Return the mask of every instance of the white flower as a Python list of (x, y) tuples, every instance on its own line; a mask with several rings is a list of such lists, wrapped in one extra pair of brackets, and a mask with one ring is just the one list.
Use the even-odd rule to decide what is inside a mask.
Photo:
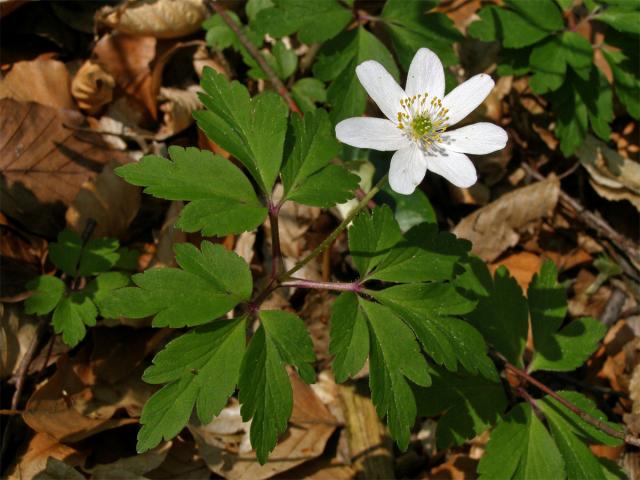
[(455, 130), (448, 130), (480, 105), (494, 86), (493, 80), (486, 74), (477, 74), (444, 96), (445, 84), (444, 70), (438, 57), (427, 48), (421, 48), (414, 57), (409, 68), (406, 87), (404, 91), (380, 63), (366, 60), (355, 69), (361, 83), (387, 119), (362, 117), (346, 119), (336, 125), (336, 136), (342, 142), (355, 147), (395, 152), (391, 160), (389, 175), (389, 182), (392, 189), (401, 194), (411, 194), (429, 170), (442, 176), (458, 187), (465, 188), (474, 184), (477, 179), (475, 167), (464, 153), (485, 154), (504, 148), (507, 141), (507, 134), (503, 129), (493, 124), (484, 122), (472, 124)]

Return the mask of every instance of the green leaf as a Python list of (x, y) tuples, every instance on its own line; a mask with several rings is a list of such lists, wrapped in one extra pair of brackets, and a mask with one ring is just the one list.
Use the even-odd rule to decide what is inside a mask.
[(540, 94), (556, 90), (561, 86), (565, 79), (567, 62), (566, 53), (560, 38), (556, 36), (552, 36), (534, 47), (530, 56), (530, 65), (534, 73), (530, 79), (529, 84), (534, 92)]
[(498, 424), (493, 431), (489, 442), (478, 466), (478, 471), (481, 479), (505, 479), (516, 478), (529, 480), (565, 478), (565, 465), (557, 446), (541, 422), (533, 412), (530, 404), (520, 403), (513, 408)]
[(221, 245), (203, 241), (199, 250), (192, 244), (177, 244), (175, 247), (177, 264), (182, 268), (159, 268), (147, 270), (141, 274), (133, 275), (132, 280), (138, 287), (127, 287), (116, 290), (99, 304), (103, 315), (110, 318), (122, 317), (133, 318), (142, 318), (154, 315), (153, 326), (162, 327), (168, 326), (174, 328), (197, 325), (214, 320), (232, 309), (239, 303), (249, 299), (252, 289), (252, 277), (248, 266), (241, 257), (227, 250)]
[(267, 33), (276, 38), (280, 38), (297, 32), (299, 40), (303, 43), (311, 43), (322, 42), (332, 38), (342, 31), (353, 18), (351, 12), (335, 0), (325, 0), (317, 2), (310, 2), (306, 0), (273, 0), (274, 7), (261, 10), (257, 15), (255, 25), (260, 28), (263, 33)]
[(254, 22), (259, 12), (265, 9), (270, 8), (274, 6), (273, 0), (248, 0), (245, 6), (245, 11), (247, 15), (251, 22)]
[(308, 382), (313, 381), (315, 374), (310, 364), (315, 360), (312, 344), (303, 322), (296, 315), (283, 311), (260, 311), (261, 326), (252, 338), (243, 360), (240, 372), (239, 389), (239, 399), (242, 405), (241, 410), (243, 420), (247, 421), (252, 418), (250, 438), (259, 462), (264, 464), (270, 451), (275, 447), (278, 435), (285, 431), (293, 406), (293, 397), (291, 385), (285, 367), (285, 363), (296, 366), (303, 378)]
[(497, 72), (499, 76), (507, 76), (509, 75), (520, 76), (528, 74), (531, 70), (529, 62), (530, 52), (530, 48), (523, 48), (521, 49), (501, 49), (499, 57), (500, 62), (498, 65)]
[(54, 311), (52, 319), (52, 323), (56, 334), (62, 334), (63, 340), (68, 346), (73, 347), (79, 343), (84, 337), (86, 333), (85, 326), (95, 326), (98, 312), (96, 306), (86, 294), (82, 292), (73, 292), (69, 296), (62, 299)]
[(437, 224), (436, 214), (426, 194), (422, 190), (416, 189), (411, 195), (405, 195), (394, 192), (387, 184), (383, 189), (380, 195), (385, 203), (390, 204), (394, 212), (394, 216), (400, 227), (401, 232), (404, 233), (413, 227), (422, 223)]
[(596, 68), (592, 68), (589, 76), (587, 80), (576, 78), (574, 85), (586, 106), (590, 124), (595, 134), (605, 141), (609, 141), (609, 137), (611, 133), (611, 129), (609, 125), (613, 120), (613, 107), (612, 92), (607, 80), (601, 72)]
[(500, 7), (493, 5), (489, 5), (478, 10), (477, 15), (480, 19), (471, 23), (467, 28), (467, 33), (472, 37), (485, 42), (490, 42), (500, 39), (501, 29), (499, 14)]
[(560, 89), (552, 93), (551, 97), (553, 110), (557, 121), (555, 132), (560, 141), (560, 148), (565, 157), (573, 154), (578, 147), (582, 144), (586, 136), (588, 129), (588, 114), (587, 107), (577, 90), (568, 80)]
[[(235, 33), (219, 15), (213, 15), (203, 22), (202, 28), (206, 30), (205, 38), (208, 45), (215, 49), (222, 50), (231, 47), (244, 54), (246, 52), (245, 48), (241, 43)], [(240, 19), (234, 11), (227, 10), (227, 14), (233, 19), (240, 28), (251, 43), (260, 48), (263, 42), (262, 35), (243, 25)]]
[(610, 52), (605, 49), (601, 50), (610, 67), (613, 74), (616, 94), (631, 116), (636, 119), (640, 119), (640, 80), (634, 72), (632, 63), (623, 55), (619, 52)]
[(295, 115), (291, 117), (294, 145), (282, 169), (282, 178), (286, 199), (309, 205), (327, 208), (336, 204), (345, 202), (353, 196), (353, 191), (357, 188), (359, 178), (342, 167), (330, 163), (340, 150), (340, 146), (335, 137), (334, 130), (326, 111), (320, 109), (306, 114), (304, 118)]
[(387, 307), (361, 299), (359, 299), (359, 305), (367, 319), (370, 332), (370, 372), (369, 379), (373, 402), (380, 417), (386, 416), (390, 433), (402, 450), (406, 449), (409, 442), (410, 430), (414, 423), (417, 411), (414, 394), (408, 381), (421, 386), (429, 386), (431, 382), (426, 363), (413, 333), (408, 326)]
[[(502, 266), (496, 270), (494, 277), (487, 296), (479, 296), (479, 302), (477, 308), (465, 317), (481, 332), (487, 342), (494, 347), (512, 363), (518, 366), (522, 365), (522, 356), (525, 347), (528, 330), (528, 306), (520, 288), (514, 278), (510, 276), (508, 270)], [(486, 264), (482, 268), (487, 269)]]
[(293, 98), (302, 111), (305, 113), (315, 110), (315, 103), (321, 103), (326, 101), (327, 97), (325, 86), (323, 82), (315, 78), (308, 77), (300, 79), (292, 86), (291, 91)]
[(331, 119), (334, 123), (347, 118), (361, 115), (365, 110), (367, 99), (367, 94), (359, 82), (355, 73), (356, 66), (367, 60), (374, 60), (380, 62), (397, 80), (399, 73), (392, 56), (384, 45), (372, 34), (360, 26), (358, 29), (344, 32), (324, 45), (313, 68), (314, 76), (323, 81), (333, 81), (327, 92), (327, 101), (332, 106)]
[(87, 285), (85, 291), (97, 305), (108, 297), (114, 290), (128, 286), (130, 283), (130, 275), (122, 272), (113, 271), (100, 274)]
[(575, 32), (564, 32), (561, 37), (561, 41), (564, 49), (564, 55), (568, 64), (577, 70), (590, 67), (593, 61), (593, 49), (590, 43), (587, 39)]
[(390, 0), (386, 2), (380, 17), (381, 21), (389, 29), (391, 38), (400, 63), (406, 72), (417, 49), (427, 46), (437, 54), (445, 66), (452, 65), (459, 62), (452, 45), (464, 38), (455, 27), (452, 21), (444, 13), (425, 13), (438, 3), (421, 0)]
[(272, 50), (272, 54), (275, 61), (276, 71), (279, 77), (283, 80), (288, 78), (296, 71), (298, 64), (298, 60), (297, 56), (293, 50), (286, 47), (282, 41), (277, 41)]
[(472, 374), (478, 373), (494, 381), (498, 381), (498, 375), (492, 362), (487, 355), (487, 346), (481, 334), (472, 326), (456, 317), (467, 314), (475, 308), (476, 302), (468, 299), (459, 294), (451, 283), (431, 283), (398, 285), (380, 291), (370, 292), (376, 299), (393, 310), (412, 329), (426, 351), (434, 361), (452, 371), (456, 371), (459, 363)]
[(261, 224), (266, 216), (267, 210), (258, 199), (248, 178), (230, 161), (205, 150), (172, 146), (168, 149), (171, 160), (156, 156), (145, 156), (138, 163), (126, 164), (115, 171), (129, 183), (145, 187), (144, 192), (162, 199), (190, 201), (181, 212), (176, 226), (187, 232), (201, 231), (206, 236), (219, 236), (251, 230)]
[(213, 416), (218, 415), (235, 389), (245, 348), (246, 316), (231, 320), (221, 320), (194, 329), (170, 342), (153, 358), (153, 364), (145, 372), (143, 378), (146, 382), (154, 384), (170, 383), (153, 395), (146, 404), (142, 413), (141, 422), (143, 426), (138, 435), (137, 451), (141, 452), (151, 449), (164, 439), (171, 440), (187, 423), (195, 405), (201, 423), (206, 424), (212, 420)]
[[(557, 401), (549, 396), (536, 402), (546, 419), (553, 437), (564, 460), (566, 466), (567, 478), (606, 479), (605, 473), (597, 458), (593, 455), (585, 443), (587, 441), (612, 445), (619, 445), (621, 441), (605, 434), (584, 421)], [(599, 420), (606, 422), (606, 416), (596, 409), (591, 401), (577, 392), (559, 391), (559, 395)], [(619, 430), (618, 425), (608, 424), (613, 428)], [(595, 438), (591, 435), (595, 433)]]
[(264, 192), (270, 194), (280, 168), (288, 114), (287, 106), (275, 92), (264, 92), (251, 99), (245, 86), (236, 81), (230, 82), (222, 75), (209, 68), (205, 68), (201, 83), (204, 93), (200, 94), (200, 99), (208, 110), (194, 112), (194, 116), (199, 126), (209, 138), (231, 153), (244, 164)]
[(59, 233), (56, 243), (52, 243), (49, 248), (49, 257), (56, 267), (72, 277), (81, 276), (93, 276), (109, 270), (115, 265), (119, 258), (118, 250), (119, 244), (116, 239), (106, 238), (91, 239), (83, 247), (81, 238), (73, 231), (66, 229)]
[(26, 286), (28, 290), (32, 290), (33, 294), (25, 300), (25, 312), (29, 314), (44, 315), (50, 313), (56, 306), (64, 294), (66, 289), (64, 282), (58, 278), (50, 275), (43, 275), (30, 281)]
[(446, 449), (453, 445), (460, 445), (466, 440), (478, 435), (497, 422), (500, 416), (507, 407), (507, 399), (502, 385), (498, 377), (493, 381), (487, 380), (484, 376), (472, 375), (461, 369), (457, 372), (450, 372), (442, 368), (430, 366), (429, 370), (432, 378), (432, 386), (425, 388), (416, 388), (416, 397), (419, 415), (431, 417), (442, 414), (438, 421), (436, 436), (438, 450)]
[[(593, 20), (605, 23), (617, 30), (624, 33), (640, 34), (640, 22), (638, 22), (637, 13), (632, 9), (622, 7), (609, 7), (593, 17)], [(630, 4), (636, 2), (628, 2)]]
[(355, 293), (349, 292), (343, 292), (335, 301), (332, 307), (331, 326), (331, 337), (329, 350), (331, 354), (335, 356), (332, 366), (336, 382), (341, 383), (358, 373), (362, 369), (369, 354), (369, 333), (366, 320), (358, 304), (358, 299)]

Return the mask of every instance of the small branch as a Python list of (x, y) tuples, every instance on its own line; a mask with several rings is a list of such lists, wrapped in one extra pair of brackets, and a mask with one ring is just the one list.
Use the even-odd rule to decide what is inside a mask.
[(369, 205), (370, 200), (379, 192), (383, 185), (387, 182), (388, 177), (386, 174), (360, 201), (357, 205), (344, 219), (338, 226), (326, 239), (304, 258), (297, 263), (288, 271), (280, 275), (278, 278), (281, 281), (291, 278), (294, 273), (298, 271), (311, 260), (316, 257), (332, 244), (338, 236), (351, 222), (360, 211), (361, 210)]
[(538, 406), (535, 399), (522, 387), (518, 387), (516, 390), (516, 393), (530, 404), (534, 412), (538, 418), (542, 421), (544, 421), (544, 416), (542, 412)]
[(521, 369), (517, 368), (512, 364), (503, 356), (499, 353), (495, 352), (495, 356), (499, 358), (504, 364), (505, 369), (509, 370), (514, 374), (523, 379), (554, 399), (583, 420), (593, 426), (610, 436), (621, 440), (631, 445), (640, 446), (640, 439), (631, 435), (627, 435), (623, 432), (614, 429), (604, 422), (596, 418), (565, 399), (545, 385)]
[(289, 287), (311, 289), (320, 289), (338, 291), (343, 291), (360, 292), (363, 287), (359, 282), (341, 283), (343, 282), (331, 282), (317, 281), (295, 278), (291, 278), (291, 280), (282, 282), (280, 283), (279, 287)]
[(256, 61), (278, 93), (282, 96), (287, 103), (291, 111), (301, 114), (301, 111), (293, 99), (285, 86), (265, 60), (263, 56), (253, 43), (248, 38), (237, 23), (227, 14), (223, 6), (213, 0), (208, 0), (211, 7), (231, 29), (235, 34), (240, 42), (248, 52)]
[(11, 401), (11, 410), (17, 410), (18, 408), (24, 385), (29, 367), (38, 350), (38, 348), (42, 341), (45, 330), (45, 325), (41, 320), (37, 327), (32, 340), (22, 360), (16, 373), (16, 388)]
[(271, 231), (272, 251), (272, 259), (271, 278), (274, 279), (283, 271), (283, 267), (279, 233), (279, 219), (278, 219), (280, 207), (279, 205), (274, 205), (269, 199), (268, 208)]

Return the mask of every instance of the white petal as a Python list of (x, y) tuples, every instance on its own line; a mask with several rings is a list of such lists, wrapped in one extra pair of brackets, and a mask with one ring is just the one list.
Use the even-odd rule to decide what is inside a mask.
[(452, 125), (457, 123), (463, 119), (483, 102), (492, 89), (495, 83), (489, 75), (483, 74), (478, 74), (463, 83), (450, 92), (443, 100), (443, 105), (449, 109), (448, 118), (449, 116), (448, 124)]
[(340, 142), (359, 148), (368, 148), (383, 151), (395, 151), (407, 146), (410, 142), (398, 127), (387, 119), (358, 117), (359, 118), (349, 118), (338, 123), (335, 128), (336, 136)]
[(412, 143), (409, 147), (397, 151), (393, 156), (391, 160), (389, 174), (389, 183), (392, 189), (398, 193), (408, 195), (414, 192), (415, 188), (423, 179), (426, 174), (427, 168), (427, 163), (423, 153), (418, 146)]
[(401, 109), (400, 104), (400, 100), (406, 97), (404, 90), (399, 86), (395, 80), (380, 63), (370, 60), (362, 63), (356, 69), (356, 73), (360, 82), (369, 95), (378, 106), (384, 115), (392, 121), (396, 121), (397, 112)]
[(471, 161), (465, 154), (443, 149), (433, 149), (425, 156), (427, 163), (428, 169), (442, 176), (457, 187), (463, 188), (467, 188), (476, 183), (477, 179), (476, 169)]
[(496, 125), (485, 122), (481, 122), (465, 126), (452, 131), (446, 131), (443, 135), (440, 145), (448, 150), (461, 153), (482, 154), (487, 154), (504, 148), (507, 142), (508, 138), (506, 131), (502, 128)]
[(427, 92), (429, 97), (434, 96), (443, 99), (445, 88), (445, 79), (443, 67), (437, 55), (427, 48), (421, 48), (415, 55), (411, 63), (407, 77), (406, 92), (408, 96), (411, 96)]

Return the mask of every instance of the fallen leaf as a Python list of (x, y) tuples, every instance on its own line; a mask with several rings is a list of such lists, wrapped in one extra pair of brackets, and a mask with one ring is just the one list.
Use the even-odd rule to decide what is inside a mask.
[(210, 478), (211, 473), (199, 454), (193, 441), (186, 441), (179, 436), (172, 441), (172, 445), (163, 463), (156, 468), (148, 473), (147, 477), (154, 479), (172, 479), (206, 480)]
[(96, 221), (95, 236), (100, 237), (106, 236), (110, 237), (121, 238), (126, 232), (139, 210), (141, 198), (140, 188), (129, 184), (113, 172), (118, 165), (112, 162), (104, 167), (102, 172), (96, 177), (84, 183), (73, 202), (67, 210), (66, 215), (67, 224), (80, 235), (85, 226), (90, 218)]
[(105, 71), (101, 65), (88, 59), (79, 69), (73, 79), (71, 85), (71, 94), (75, 99), (80, 109), (85, 111), (89, 114), (95, 114), (105, 105), (111, 102), (113, 98), (113, 92), (115, 85), (115, 81), (112, 75)]
[(29, 231), (54, 238), (64, 225), (64, 213), (68, 205), (72, 203), (84, 182), (96, 176), (108, 161), (126, 162), (130, 160), (127, 154), (109, 149), (99, 134), (73, 130), (83, 125), (83, 118), (80, 113), (68, 110), (58, 110), (33, 103), (24, 103), (4, 98), (0, 103), (0, 172), (2, 180), (1, 198), (3, 211), (7, 216), (18, 220)]
[(520, 232), (532, 223), (552, 214), (558, 201), (560, 185), (556, 177), (514, 190), (504, 195), (461, 220), (452, 231), (457, 236), (471, 241), (473, 245), (472, 252), (486, 261), (492, 262), (497, 258), (507, 249), (516, 245), (520, 238)]
[(147, 452), (130, 457), (121, 458), (114, 462), (107, 464), (101, 464), (89, 469), (84, 470), (91, 474), (92, 480), (110, 480), (116, 478), (145, 478), (145, 474), (159, 467), (165, 461), (172, 444), (171, 442), (167, 442)]
[(529, 285), (533, 277), (539, 270), (543, 262), (541, 257), (529, 252), (521, 252), (510, 255), (503, 259), (489, 265), (492, 274), (501, 265), (507, 267), (510, 273), (516, 280), (523, 291), (527, 291)]
[(201, 25), (208, 15), (208, 11), (204, 0), (136, 0), (123, 2), (115, 7), (107, 6), (102, 8), (98, 13), (97, 19), (106, 25), (121, 32), (133, 35), (147, 35), (159, 38), (174, 38), (189, 35), (201, 29)]
[(473, 459), (466, 455), (462, 454), (453, 454), (442, 464), (432, 469), (428, 477), (431, 480), (464, 480), (477, 478), (476, 470), (477, 470), (478, 461)]
[(193, 112), (203, 107), (198, 97), (198, 93), (202, 89), (197, 85), (193, 85), (185, 89), (169, 88), (160, 88), (159, 100), (162, 102), (159, 108), (163, 113), (162, 124), (156, 136), (157, 140), (163, 140), (176, 134), (188, 128), (194, 121)]
[(0, 80), (0, 99), (9, 98), (23, 102), (35, 102), (42, 105), (54, 108), (75, 109), (76, 107), (70, 93), (70, 78), (66, 65), (58, 60), (37, 58), (31, 61), (23, 61), (15, 63), (5, 77)]
[(20, 306), (0, 303), (0, 379), (4, 379), (15, 374), (32, 342), (36, 339), (38, 320), (32, 316), (26, 315)]

